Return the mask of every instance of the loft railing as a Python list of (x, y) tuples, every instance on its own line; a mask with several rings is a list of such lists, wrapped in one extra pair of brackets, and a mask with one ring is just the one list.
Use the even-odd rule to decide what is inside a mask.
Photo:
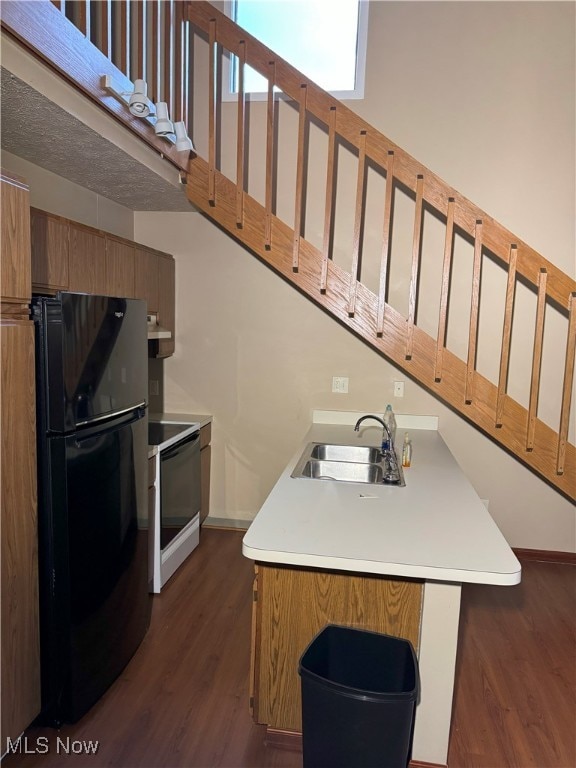
[[(190, 159), (168, 152), (168, 159), (187, 170), (187, 194), (192, 202), (242, 243), (376, 349), (570, 498), (576, 498), (576, 449), (569, 439), (573, 401), (576, 333), (576, 282), (347, 108), (206, 2), (177, 2), (173, 0), (49, 2), (33, 4), (58, 10), (77, 26), (76, 33), (99, 48), (102, 57), (127, 80), (147, 79), (151, 100), (168, 102), (172, 116), (191, 124), (198, 155)], [(46, 41), (46, 19), (55, 15), (22, 10), (31, 4), (2, 2), (2, 25), (112, 111), (151, 143), (135, 117), (128, 122), (95, 83), (83, 75), (78, 58), (79, 44), (59, 39), (57, 48)], [(256, 105), (244, 90), (244, 70), (248, 65), (265, 77), (269, 85), (265, 103)], [(223, 103), (223, 63), (237, 56), (239, 91), (234, 103)], [(310, 169), (320, 154), (324, 156), (320, 212), (311, 216)], [(293, 147), (295, 174), (287, 206), (285, 185), (279, 183), (279, 155), (284, 155)], [(350, 157), (356, 169), (347, 215), (337, 208), (343, 188), (350, 187)], [(349, 221), (352, 236), (342, 244), (339, 240), (342, 219)], [(322, 135), (321, 150), (310, 151), (312, 129)], [(261, 189), (252, 188), (255, 167), (264, 169)], [(497, 339), (485, 320), (496, 314), (500, 320)], [(255, 117), (262, 112), (266, 128), (258, 135)], [(486, 274), (498, 288), (483, 291)], [(373, 194), (374, 178), (379, 181), (380, 200)], [(497, 359), (485, 361), (488, 346)], [(347, 175), (341, 169), (342, 157), (347, 156)], [(527, 313), (517, 312), (520, 304), (531, 306)], [(281, 126), (288, 108), (293, 114)], [(520, 369), (525, 381), (514, 381)], [(90, 64), (92, 73), (103, 63)], [(369, 223), (376, 209), (377, 224)], [(542, 407), (556, 402), (556, 410)]]
[(52, 0), (53, 4), (74, 24), (79, 31), (103, 53), (129, 80), (143, 79), (148, 83), (149, 96), (153, 102), (167, 102), (172, 120), (188, 122), (189, 92), (189, 50), (188, 23), (181, 17), (185, 4), (176, 0), (139, 0), (135, 1), (99, 0)]

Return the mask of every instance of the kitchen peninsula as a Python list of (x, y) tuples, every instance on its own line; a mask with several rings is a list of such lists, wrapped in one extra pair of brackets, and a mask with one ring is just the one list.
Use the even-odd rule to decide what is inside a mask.
[(437, 431), (436, 417), (398, 416), (398, 439), (407, 430), (413, 443), (413, 466), (404, 470), (406, 487), (399, 487), (290, 477), (308, 442), (380, 446), (382, 428), (367, 420), (357, 434), (352, 427), (363, 413), (315, 412), (311, 429), (278, 481), (243, 540), (243, 554), (256, 562), (251, 701), (255, 721), (267, 724), (270, 739), (301, 732), (299, 658), (307, 643), (327, 623), (341, 623), (409, 638), (417, 651), (422, 690), (416, 713), (412, 760), (446, 766), (450, 726), (462, 582), (471, 582), (504, 586), (519, 583), (521, 571), (519, 562)]

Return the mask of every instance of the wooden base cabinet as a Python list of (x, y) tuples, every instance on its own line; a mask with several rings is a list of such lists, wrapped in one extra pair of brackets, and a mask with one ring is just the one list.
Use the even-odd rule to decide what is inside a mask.
[(202, 525), (209, 514), (210, 492), (211, 453), (211, 425), (209, 422), (200, 429), (200, 450), (201, 472), (201, 499), (200, 524)]
[(2, 172), (1, 179), (2, 204), (1, 249), (2, 298), (0, 322), (1, 378), (0, 431), (1, 449), (0, 489), (1, 529), (1, 751), (6, 750), (7, 738), (16, 739), (40, 712), (40, 662), (39, 639), (36, 449), (34, 326), (28, 317), (31, 292), (30, 275), (30, 234), (28, 190), (23, 181)]
[(255, 722), (268, 725), (269, 731), (284, 731), (300, 733), (302, 729), (300, 681), (298, 664), (303, 651), (316, 634), (327, 624), (331, 623), (377, 631), (410, 640), (416, 651), (418, 647), (423, 590), (423, 583), (415, 580), (396, 580), (386, 577), (263, 564), (256, 565), (253, 612), (251, 708)]

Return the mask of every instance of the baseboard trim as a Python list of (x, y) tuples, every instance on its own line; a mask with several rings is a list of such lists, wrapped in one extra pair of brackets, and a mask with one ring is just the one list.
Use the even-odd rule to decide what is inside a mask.
[(251, 520), (235, 519), (212, 517), (208, 516), (202, 525), (203, 528), (217, 528), (237, 530), (248, 530), (252, 521)]
[[(299, 732), (288, 730), (273, 728), (267, 725), (266, 730), (265, 742), (266, 746), (286, 751), (302, 752), (302, 734)], [(447, 768), (446, 764), (438, 764), (420, 761), (411, 760), (408, 765), (408, 768)]]
[(513, 548), (513, 551), (519, 560), (547, 562), (570, 565), (576, 565), (576, 553), (531, 549)]
[(266, 746), (287, 751), (302, 752), (302, 734), (298, 732), (288, 730), (272, 728), (267, 725), (266, 730), (265, 742)]

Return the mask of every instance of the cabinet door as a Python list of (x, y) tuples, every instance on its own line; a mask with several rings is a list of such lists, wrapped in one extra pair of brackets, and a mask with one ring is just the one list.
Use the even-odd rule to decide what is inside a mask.
[(209, 513), (210, 491), (211, 448), (211, 424), (209, 423), (200, 428), (200, 437), (201, 479), (201, 500), (200, 523), (203, 523)]
[(106, 240), (106, 264), (107, 294), (114, 296), (129, 298), (135, 298), (135, 274), (134, 270), (135, 256), (135, 249), (130, 245), (122, 241), (107, 237)]
[(158, 283), (158, 265), (159, 257), (155, 252), (136, 247), (135, 252), (135, 297), (145, 299), (147, 303), (149, 313), (158, 313), (158, 300), (159, 296)]
[(70, 222), (69, 277), (69, 291), (96, 294), (107, 295), (105, 240), (104, 235), (87, 227)]
[(209, 514), (210, 490), (211, 451), (211, 446), (209, 445), (201, 449), (200, 455), (201, 463), (201, 499), (200, 524), (202, 524)]
[(418, 649), (422, 605), (423, 583), (413, 580), (393, 579), (383, 576), (366, 575), (260, 564), (258, 568), (258, 591), (253, 630), (256, 636), (253, 655), (255, 665), (254, 678), (255, 683), (253, 709), (255, 721), (275, 729), (301, 732), (301, 687), (298, 672), (298, 662), (306, 646), (327, 623), (352, 626), (408, 639)]
[(30, 321), (2, 321), (0, 329), (2, 398), (1, 403), (1, 530), (1, 740), (4, 750), (8, 736), (15, 740), (40, 712), (40, 661), (39, 657), (36, 470), (34, 359), (34, 327)]
[(17, 178), (2, 172), (1, 177), (1, 229), (2, 251), (0, 282), (3, 300), (18, 303), (29, 303), (31, 295), (29, 194), (26, 184)]
[(172, 338), (164, 340), (159, 340), (158, 349), (158, 357), (165, 357), (173, 354), (175, 347), (175, 261), (170, 257), (159, 256), (158, 261), (158, 272), (159, 298), (158, 316), (160, 324), (172, 332)]
[(48, 214), (43, 211), (31, 208), (31, 247), (32, 283), (35, 288), (54, 290), (67, 290), (69, 286), (69, 224), (68, 220)]

